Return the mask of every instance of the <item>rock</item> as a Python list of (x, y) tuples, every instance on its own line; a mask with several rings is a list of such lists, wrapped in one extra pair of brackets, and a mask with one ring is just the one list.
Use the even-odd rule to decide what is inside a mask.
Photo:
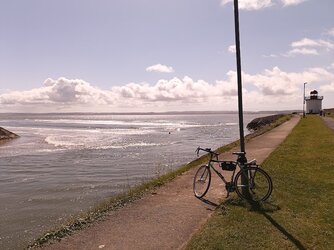
[(4, 140), (13, 139), (19, 137), (18, 135), (7, 130), (1, 127), (0, 128), (0, 140)]
[(274, 115), (263, 117), (253, 119), (250, 123), (247, 124), (247, 129), (251, 131), (255, 131), (261, 128), (274, 122), (280, 118), (284, 116), (284, 114), (276, 114), (278, 115)]

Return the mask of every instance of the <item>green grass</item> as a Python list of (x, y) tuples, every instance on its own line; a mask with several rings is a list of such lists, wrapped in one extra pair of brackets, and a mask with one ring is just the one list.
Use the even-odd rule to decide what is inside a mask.
[(272, 196), (269, 202), (255, 206), (239, 200), (236, 196), (224, 202), (204, 226), (191, 240), (185, 249), (300, 249), (333, 249), (334, 241), (334, 133), (326, 127), (319, 116), (308, 116), (301, 120), (288, 137), (266, 160), (263, 165), (273, 179), (274, 189)]
[[(178, 176), (192, 168), (202, 164), (208, 161), (208, 155), (204, 155), (199, 158), (189, 163), (182, 166), (175, 170), (130, 189), (126, 192), (122, 193), (96, 205), (93, 209), (73, 217), (63, 224), (35, 239), (27, 248), (37, 248), (51, 241), (58, 240), (71, 234), (88, 226), (93, 222), (103, 218), (105, 216), (110, 212), (125, 206), (127, 204), (141, 198), (146, 194), (163, 185), (171, 181)], [(255, 137), (268, 131), (278, 126), (291, 118), (291, 115), (286, 115), (280, 118), (271, 124), (264, 127), (254, 133), (247, 135), (245, 139), (248, 141)], [(216, 150), (217, 153), (221, 153), (226, 152), (239, 145), (239, 141), (236, 141), (221, 147)]]

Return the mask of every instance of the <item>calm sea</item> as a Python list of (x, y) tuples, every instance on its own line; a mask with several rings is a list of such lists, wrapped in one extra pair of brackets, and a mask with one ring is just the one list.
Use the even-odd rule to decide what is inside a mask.
[[(32, 240), (46, 231), (52, 229), (66, 221), (70, 217), (88, 209), (107, 198), (125, 190), (132, 186), (174, 169), (183, 164), (196, 159), (195, 150), (198, 146), (215, 148), (238, 139), (238, 114), (207, 114), (203, 113), (189, 114), (138, 114), (134, 115), (94, 114), (0, 114), (0, 126), (20, 135), (20, 138), (11, 141), (0, 145), (0, 249), (12, 249), (23, 248)], [(245, 114), (244, 119), (246, 124), (260, 114)]]

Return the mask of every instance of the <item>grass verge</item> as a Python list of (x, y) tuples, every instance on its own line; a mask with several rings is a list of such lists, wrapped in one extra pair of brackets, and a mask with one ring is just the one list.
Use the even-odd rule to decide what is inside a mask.
[(333, 157), (334, 147), (334, 134), (323, 122), (319, 116), (308, 116), (307, 119), (302, 119), (285, 141), (266, 159), (263, 165), (273, 179), (274, 189), (271, 199), (268, 203), (252, 205), (236, 199), (230, 199), (225, 201), (204, 226), (200, 232), (193, 236), (186, 249), (296, 249), (332, 249), (334, 244), (334, 198), (333, 194), (334, 188), (334, 161)]
[[(189, 163), (178, 168), (178, 169), (168, 173), (130, 189), (126, 192), (115, 196), (97, 205), (92, 209), (73, 218), (68, 221), (61, 226), (53, 230), (46, 233), (32, 242), (28, 247), (28, 249), (37, 248), (47, 243), (57, 240), (59, 240), (64, 237), (72, 234), (76, 231), (80, 230), (88, 226), (95, 221), (101, 219), (111, 211), (113, 211), (122, 207), (129, 203), (141, 198), (146, 194), (161, 186), (194, 167), (195, 167), (208, 161), (208, 156), (204, 155), (199, 158)], [(251, 134), (247, 135), (245, 139), (248, 141), (255, 137), (268, 131), (278, 126), (291, 118), (291, 115), (285, 115), (272, 123)], [(217, 153), (221, 153), (226, 152), (239, 145), (239, 141), (236, 141), (221, 147), (216, 150)]]

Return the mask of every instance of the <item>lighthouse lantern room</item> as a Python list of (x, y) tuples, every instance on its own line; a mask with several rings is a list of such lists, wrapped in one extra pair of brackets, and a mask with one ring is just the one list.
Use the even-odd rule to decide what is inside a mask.
[(322, 104), (323, 96), (318, 96), (318, 92), (315, 90), (314, 90), (310, 92), (310, 96), (309, 96), (305, 98), (306, 102), (306, 112), (309, 114), (319, 114), (322, 110)]

